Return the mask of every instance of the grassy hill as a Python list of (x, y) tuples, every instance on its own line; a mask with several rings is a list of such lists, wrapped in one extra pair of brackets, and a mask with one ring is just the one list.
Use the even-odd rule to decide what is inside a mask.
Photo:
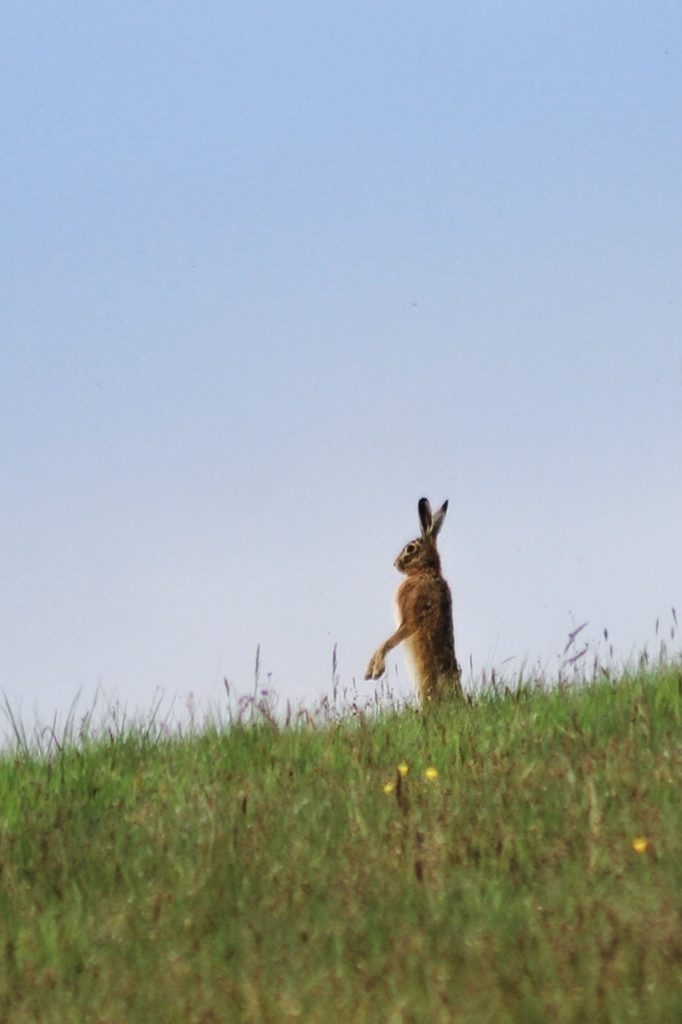
[(20, 747), (0, 758), (0, 1024), (180, 1022), (190, 1024), (450, 1022), (678, 1022), (682, 1020), (682, 671), (669, 665), (647, 674), (575, 689), (527, 690), (421, 714), (409, 709), (376, 717), (350, 716), (321, 728), (310, 722), (284, 727), (265, 720), (178, 739), (139, 727), (71, 742), (40, 756)]

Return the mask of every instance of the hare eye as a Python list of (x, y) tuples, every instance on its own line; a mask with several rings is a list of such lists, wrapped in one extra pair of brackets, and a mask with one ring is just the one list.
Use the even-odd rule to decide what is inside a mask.
[(417, 549), (417, 545), (413, 542), (406, 545), (405, 552), (406, 554), (410, 555), (415, 553)]

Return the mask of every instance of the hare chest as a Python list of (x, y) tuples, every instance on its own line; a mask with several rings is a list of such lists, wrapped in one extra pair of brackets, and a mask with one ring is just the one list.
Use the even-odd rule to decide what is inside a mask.
[[(403, 653), (409, 678), (413, 686), (418, 690), (420, 676), (416, 651), (416, 635), (414, 634), (405, 639), (402, 644)], [(396, 624), (399, 628), (402, 624), (404, 618), (400, 600), (402, 587), (399, 587), (395, 593), (394, 602), (394, 612)]]

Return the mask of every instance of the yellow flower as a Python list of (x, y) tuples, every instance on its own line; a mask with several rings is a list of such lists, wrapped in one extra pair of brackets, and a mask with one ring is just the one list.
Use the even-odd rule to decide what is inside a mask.
[(395, 786), (394, 782), (391, 781), (384, 784), (383, 789), (384, 794), (389, 794), (394, 791)]
[(637, 836), (632, 841), (632, 848), (636, 853), (640, 854), (645, 853), (649, 845), (649, 841), (646, 837), (642, 836)]
[(399, 774), (403, 777), (407, 775), (409, 771), (409, 767), (407, 763), (403, 762), (397, 766), (397, 770)]
[(438, 778), (438, 770), (434, 767), (428, 767), (424, 772), (424, 776), (427, 780), (432, 781)]

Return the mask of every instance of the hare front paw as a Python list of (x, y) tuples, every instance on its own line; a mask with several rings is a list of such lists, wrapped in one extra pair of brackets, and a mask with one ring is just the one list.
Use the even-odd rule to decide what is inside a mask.
[(372, 680), (380, 678), (385, 673), (386, 669), (384, 656), (382, 655), (381, 651), (377, 651), (370, 660), (365, 676), (366, 680)]

